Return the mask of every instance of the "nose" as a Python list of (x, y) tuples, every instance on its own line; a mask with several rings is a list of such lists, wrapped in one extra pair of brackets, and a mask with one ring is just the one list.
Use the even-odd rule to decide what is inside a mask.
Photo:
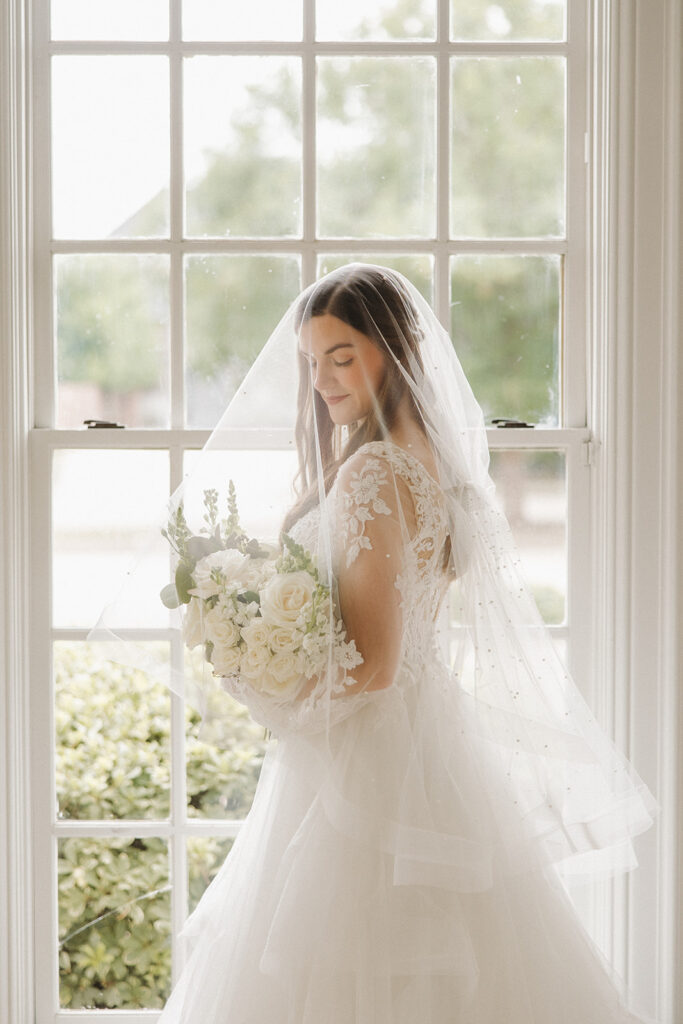
[(321, 391), (323, 390), (327, 382), (329, 382), (331, 378), (330, 370), (323, 365), (317, 364), (313, 370), (313, 385), (316, 390)]

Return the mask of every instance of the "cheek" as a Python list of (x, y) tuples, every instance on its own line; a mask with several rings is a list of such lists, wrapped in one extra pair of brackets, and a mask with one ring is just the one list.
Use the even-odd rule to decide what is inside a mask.
[(377, 393), (383, 381), (386, 367), (383, 359), (374, 357), (366, 367), (366, 386), (369, 386), (373, 392)]
[(357, 359), (353, 366), (346, 371), (348, 375), (347, 379), (350, 387), (357, 392), (363, 392), (367, 390), (368, 386), (368, 377), (367, 372)]
[(385, 370), (384, 359), (372, 359), (363, 361), (357, 360), (347, 372), (349, 375), (347, 379), (349, 385), (353, 387), (355, 391), (366, 392), (371, 391), (376, 393), (379, 389), (383, 380)]

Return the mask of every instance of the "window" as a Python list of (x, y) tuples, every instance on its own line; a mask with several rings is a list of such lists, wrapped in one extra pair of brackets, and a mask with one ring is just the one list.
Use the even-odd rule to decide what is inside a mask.
[[(236, 706), (233, 748), (221, 752), (198, 738), (196, 718), (162, 688), (120, 673), (83, 639), (146, 526), (145, 511), (159, 509), (292, 297), (319, 274), (355, 257), (389, 264), (410, 276), (452, 331), (459, 354), (487, 416), (534, 425), (490, 429), (493, 471), (542, 612), (579, 678), (590, 679), (582, 642), (591, 609), (577, 597), (585, 582), (590, 444), (586, 427), (585, 164), (587, 35), (585, 0), (510, 0), (494, 5), (462, 0), (253, 2), (239, 10), (206, 0), (93, 3), (45, 0), (36, 6), (36, 427), (32, 436), (35, 493), (34, 548), (49, 568), (50, 587), (35, 593), (36, 682), (50, 710), (38, 724), (42, 802), (38, 808), (39, 1022), (71, 1009), (137, 1011), (161, 1006), (181, 963), (172, 938), (228, 850), (250, 803), (263, 751), (263, 735)], [(169, 648), (157, 610), (149, 609), (145, 642)], [(126, 428), (83, 429), (85, 419), (122, 423)]]

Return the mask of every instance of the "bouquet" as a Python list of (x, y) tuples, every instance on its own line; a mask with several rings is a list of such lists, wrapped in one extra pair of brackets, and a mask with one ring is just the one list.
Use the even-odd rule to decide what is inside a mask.
[(294, 698), (304, 682), (326, 670), (331, 652), (332, 663), (344, 669), (352, 669), (363, 662), (353, 640), (347, 641), (343, 623), (335, 617), (331, 588), (322, 582), (311, 554), (284, 533), (282, 550), (248, 537), (240, 525), (234, 485), (230, 480), (226, 518), (220, 519), (217, 490), (204, 490), (204, 525), (196, 535), (188, 528), (182, 503), (176, 508), (162, 533), (178, 556), (174, 581), (163, 588), (160, 597), (168, 608), (183, 606), (183, 639), (190, 649), (201, 644), (216, 677), (241, 679), (258, 692), (287, 700)]

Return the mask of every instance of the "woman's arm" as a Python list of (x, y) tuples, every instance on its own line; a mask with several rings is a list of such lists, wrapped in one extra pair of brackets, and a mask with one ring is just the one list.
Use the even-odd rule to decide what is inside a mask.
[(331, 673), (306, 679), (295, 696), (279, 703), (243, 686), (237, 698), (246, 703), (255, 719), (276, 731), (319, 731), (329, 726), (330, 712), (336, 721), (352, 712), (356, 704), (345, 704), (344, 698), (387, 689), (393, 684), (400, 664), (403, 623), (401, 595), (396, 583), (404, 568), (406, 546), (415, 529), (415, 511), (411, 493), (406, 483), (395, 474), (389, 460), (360, 452), (348, 460), (341, 469), (336, 487), (336, 500), (329, 525), (334, 534), (336, 580), (339, 609), (345, 628), (347, 641), (353, 640), (363, 659), (361, 665), (349, 670), (338, 667)]
[(337, 579), (340, 612), (349, 640), (354, 640), (364, 662), (350, 672), (354, 682), (344, 686), (344, 693), (350, 694), (387, 688), (393, 683), (399, 664), (402, 637), (403, 615), (397, 580), (404, 567), (405, 548), (414, 530), (415, 514), (412, 496), (404, 480), (396, 475), (389, 460), (360, 451), (341, 467), (338, 484), (336, 518), (338, 548), (336, 560), (338, 564)]
[[(372, 548), (364, 550), (352, 564), (338, 574), (339, 609), (346, 629), (346, 639), (354, 641), (364, 661), (351, 671), (345, 682), (345, 672), (340, 668), (330, 694), (333, 698), (383, 689), (392, 684), (398, 667), (402, 632), (402, 612), (399, 593), (395, 585), (398, 565), (401, 559), (401, 537), (397, 524), (383, 523), (367, 531)], [(296, 696), (299, 701), (308, 697), (319, 683), (320, 677), (316, 675), (306, 681)]]

